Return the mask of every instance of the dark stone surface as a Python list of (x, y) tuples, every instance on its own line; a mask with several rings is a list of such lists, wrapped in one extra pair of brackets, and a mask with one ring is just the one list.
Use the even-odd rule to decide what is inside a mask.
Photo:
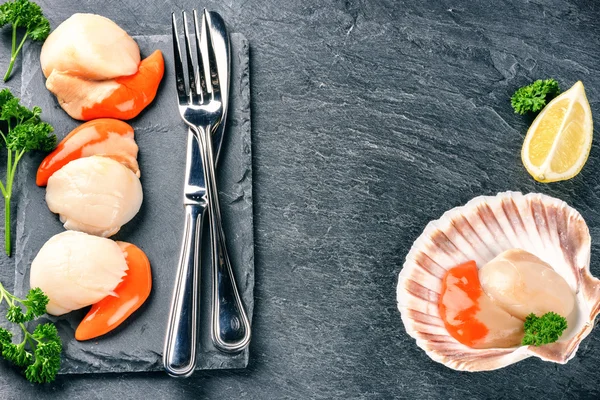
[[(581, 174), (570, 181), (547, 185), (535, 183), (521, 166), (519, 150), (530, 120), (513, 114), (508, 99), (516, 88), (537, 78), (556, 77), (565, 88), (582, 79), (594, 113), (600, 112), (600, 6), (591, 1), (564, 0), (484, 2), (439, 0), (375, 1), (262, 0), (197, 2), (193, 1), (40, 0), (54, 26), (76, 10), (103, 13), (135, 34), (165, 34), (170, 28), (169, 11), (203, 5), (222, 13), (232, 31), (243, 32), (251, 44), (252, 129), (256, 270), (254, 333), (247, 370), (198, 372), (188, 380), (173, 380), (162, 373), (108, 374), (61, 377), (54, 384), (37, 388), (23, 381), (13, 369), (1, 367), (0, 397), (9, 399), (48, 398), (106, 398), (315, 399), (577, 398), (600, 398), (600, 330), (594, 330), (567, 365), (554, 365), (531, 358), (499, 371), (473, 374), (455, 372), (430, 360), (405, 333), (394, 301), (397, 276), (410, 246), (429, 220), (475, 196), (509, 190), (547, 193), (571, 203), (586, 218), (593, 238), (591, 273), (600, 276), (599, 143), (595, 138), (590, 159)], [(0, 49), (5, 55), (9, 45), (5, 39)]]
[[(166, 73), (154, 103), (131, 122), (140, 149), (139, 158), (144, 198), (141, 210), (135, 218), (123, 227), (114, 239), (136, 244), (147, 254), (153, 269), (153, 286), (151, 295), (145, 305), (122, 326), (100, 339), (80, 343), (73, 339), (75, 330), (88, 309), (83, 309), (55, 319), (65, 346), (62, 373), (122, 372), (162, 370), (162, 352), (172, 293), (176, 274), (184, 215), (182, 200), (187, 132), (176, 108), (175, 78), (172, 72), (172, 43), (170, 35), (135, 37), (144, 57), (159, 48), (165, 56)], [(225, 234), (229, 238), (228, 248), (244, 302), (251, 314), (253, 306), (254, 266), (253, 214), (252, 209), (252, 178), (248, 60), (248, 41), (242, 36), (234, 33), (231, 37), (232, 50), (238, 54), (232, 67), (231, 106), (219, 172), (219, 185)], [(16, 270), (15, 291), (20, 296), (29, 290), (29, 267), (42, 245), (52, 236), (65, 230), (57, 216), (48, 211), (45, 201), (45, 189), (35, 186), (35, 172), (44, 154), (23, 158), (17, 179), (19, 189), (15, 253)], [(44, 118), (53, 125), (60, 139), (80, 124), (64, 113), (51, 93), (47, 90), (39, 62), (40, 46), (34, 43), (26, 51), (23, 58), (22, 101), (29, 106), (38, 105), (44, 110)], [(213, 346), (210, 339), (211, 271), (208, 229), (205, 225), (204, 235), (201, 309), (198, 369), (244, 368), (248, 362), (248, 350), (234, 355), (222, 353)]]

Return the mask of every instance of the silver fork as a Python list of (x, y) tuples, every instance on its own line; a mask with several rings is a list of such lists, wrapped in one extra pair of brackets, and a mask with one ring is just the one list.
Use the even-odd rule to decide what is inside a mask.
[[(201, 151), (206, 187), (205, 193), (196, 187), (189, 187), (186, 180), (185, 197), (186, 208), (204, 206), (208, 203), (209, 209), (213, 274), (219, 271), (219, 276), (228, 276), (227, 294), (216, 299), (213, 294), (213, 325), (212, 336), (216, 346), (223, 351), (239, 351), (248, 345), (250, 338), (250, 326), (233, 277), (231, 266), (226, 249), (225, 236), (222, 229), (215, 173), (215, 160), (212, 142), (212, 134), (221, 121), (223, 108), (220, 84), (211, 34), (210, 26), (207, 30), (208, 12), (204, 10), (200, 32), (197, 14), (194, 10), (194, 21), (198, 67), (194, 67), (188, 29), (187, 16), (183, 12), (183, 18), (188, 74), (188, 89), (187, 91), (175, 16), (172, 16), (176, 83), (181, 117), (196, 137)], [(164, 362), (166, 371), (175, 376), (188, 376), (194, 371), (197, 340), (198, 266), (199, 258), (194, 256), (196, 252), (189, 244), (182, 249), (183, 269), (188, 272), (180, 272), (177, 279), (177, 288), (174, 296), (165, 346)], [(199, 234), (201, 215), (192, 215), (192, 223), (186, 223), (186, 228)], [(191, 289), (193, 294), (177, 294), (180, 290), (185, 293)], [(190, 309), (186, 309), (183, 299), (187, 299)], [(222, 284), (213, 283), (213, 290)], [(208, 75), (203, 74), (208, 70)]]
[[(198, 30), (197, 15), (194, 11), (198, 61), (200, 65), (199, 69), (194, 68), (188, 31), (187, 16), (183, 13), (186, 52), (189, 81), (187, 91), (175, 14), (172, 15), (172, 28), (176, 84), (180, 113), (199, 145), (198, 150), (201, 154), (201, 165), (191, 165), (199, 159), (192, 152), (187, 154), (184, 199), (186, 214), (182, 247), (168, 324), (163, 357), (164, 368), (171, 376), (184, 377), (192, 374), (196, 366), (198, 309), (199, 311), (200, 253), (202, 226), (202, 219), (210, 197), (207, 186), (207, 166), (205, 155), (204, 131), (210, 132), (219, 124), (223, 106), (219, 95), (209, 95), (206, 77), (204, 75), (204, 63), (208, 63), (209, 52), (200, 46), (200, 37)], [(206, 22), (203, 15), (202, 34), (206, 33)]]

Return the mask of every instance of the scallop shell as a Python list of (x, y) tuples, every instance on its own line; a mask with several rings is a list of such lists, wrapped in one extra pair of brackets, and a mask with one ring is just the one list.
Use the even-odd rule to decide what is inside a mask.
[[(472, 199), (465, 205), (446, 212), (440, 219), (430, 222), (411, 248), (399, 277), (397, 289), (397, 302), (406, 331), (432, 359), (456, 370), (479, 371), (498, 369), (535, 355), (543, 360), (564, 364), (574, 357), (580, 343), (592, 330), (595, 318), (600, 311), (600, 281), (592, 276), (589, 271), (591, 243), (588, 227), (579, 213), (562, 201), (542, 194), (523, 194), (514, 192), (506, 192), (493, 196), (483, 196)], [(474, 349), (461, 344), (448, 334), (439, 315), (438, 300), (442, 285), (442, 280), (447, 270), (469, 260), (475, 260), (480, 267), (502, 252), (513, 248), (520, 248), (537, 256), (551, 265), (564, 278), (576, 294), (576, 309), (568, 318), (569, 327), (558, 342), (538, 347), (530, 346), (506, 348)]]

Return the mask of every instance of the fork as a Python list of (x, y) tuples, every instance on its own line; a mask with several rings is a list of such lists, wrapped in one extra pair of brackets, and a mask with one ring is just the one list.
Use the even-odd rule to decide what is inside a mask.
[[(250, 330), (249, 323), (236, 286), (226, 248), (225, 237), (221, 224), (220, 210), (216, 185), (214, 152), (212, 145), (212, 135), (216, 127), (220, 124), (223, 113), (223, 106), (220, 84), (211, 35), (211, 28), (207, 29), (208, 13), (204, 10), (200, 32), (198, 25), (198, 16), (194, 9), (194, 22), (198, 67), (194, 66), (188, 29), (187, 16), (183, 11), (183, 19), (188, 75), (188, 84), (186, 84), (175, 15), (172, 14), (175, 76), (180, 115), (196, 138), (200, 148), (206, 186), (206, 192), (198, 191), (198, 188), (186, 188), (185, 205), (200, 206), (208, 204), (213, 271), (226, 271), (233, 293), (223, 296), (226, 300), (224, 310), (233, 312), (227, 319), (218, 310), (212, 321), (218, 324), (218, 336), (225, 338), (225, 351), (237, 351), (246, 346), (250, 338)], [(175, 376), (189, 376), (195, 368), (195, 356), (197, 345), (198, 261), (189, 245), (182, 252), (185, 272), (179, 273), (165, 344), (164, 365), (168, 373)], [(196, 235), (200, 235), (199, 221), (201, 214), (185, 227), (196, 231)], [(236, 340), (233, 344), (236, 348), (228, 350), (228, 333), (233, 333)], [(182, 304), (185, 300), (190, 302), (191, 310)], [(241, 343), (236, 337), (242, 332)], [(220, 285), (213, 282), (213, 290)], [(225, 327), (224, 335), (220, 332)], [(222, 325), (221, 320), (227, 323)]]

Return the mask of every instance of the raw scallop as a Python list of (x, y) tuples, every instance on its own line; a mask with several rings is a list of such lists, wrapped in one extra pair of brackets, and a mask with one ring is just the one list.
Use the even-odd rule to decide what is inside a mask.
[(450, 269), (444, 278), (439, 305), (439, 313), (449, 333), (461, 343), (473, 348), (514, 347), (520, 343), (524, 332), (523, 321), (516, 318), (494, 303), (483, 290), (479, 278), (479, 271), (475, 262), (471, 261)]
[(494, 303), (512, 315), (523, 320), (531, 313), (541, 316), (546, 313), (551, 311), (565, 317), (569, 316), (574, 307), (575, 296), (564, 279), (549, 265), (534, 255), (520, 249), (512, 249), (502, 253), (481, 268), (479, 272), (480, 282), (485, 293), (493, 299)]
[[(481, 196), (470, 201), (464, 206), (455, 208), (445, 213), (440, 219), (430, 222), (411, 248), (399, 276), (397, 288), (397, 302), (406, 331), (432, 359), (454, 369), (469, 371), (478, 371), (498, 369), (531, 356), (536, 356), (544, 360), (563, 364), (574, 357), (581, 341), (592, 331), (595, 318), (600, 311), (600, 281), (589, 273), (591, 245), (589, 230), (581, 215), (563, 201), (544, 195), (506, 192), (493, 196)], [(506, 348), (474, 349), (460, 343), (448, 333), (440, 316), (438, 304), (442, 286), (442, 281), (448, 269), (471, 260), (482, 266), (506, 250), (520, 248), (551, 264), (554, 269), (567, 283), (572, 293), (576, 293), (574, 308), (568, 319), (568, 327), (558, 342), (538, 347), (526, 346)]]
[(108, 237), (118, 232), (122, 226), (133, 218), (141, 207), (143, 196), (141, 184), (138, 177), (129, 169), (119, 162), (107, 157), (97, 156), (92, 156), (72, 161), (53, 174), (48, 181), (46, 195), (46, 201), (50, 210), (58, 214), (66, 229), (80, 231), (95, 235)]
[(32, 288), (39, 287), (49, 298), (47, 313), (54, 315), (60, 315), (96, 303), (112, 293), (125, 275), (128, 268), (125, 257), (119, 245), (112, 240), (98, 237), (79, 232), (67, 231), (54, 236), (44, 244), (31, 264), (30, 277), (30, 284)]
[(93, 14), (76, 13), (59, 25), (47, 38), (42, 48), (40, 59), (43, 72), (45, 77), (49, 77), (54, 71), (68, 73), (73, 76), (78, 76), (94, 80), (103, 80), (132, 75), (137, 72), (140, 61), (140, 52), (137, 43), (121, 28), (108, 18)]
[(164, 74), (164, 59), (161, 52), (157, 50), (141, 62), (138, 70), (134, 75), (99, 81), (91, 80), (85, 77), (75, 76), (67, 72), (53, 72), (46, 81), (46, 88), (55, 94), (61, 107), (74, 119), (89, 121), (98, 118), (113, 118), (127, 120), (134, 118), (148, 106), (154, 99)]
[(70, 162), (76, 159), (96, 155), (100, 155), (112, 158), (122, 163), (134, 172), (140, 178), (140, 171), (137, 161), (138, 147), (135, 141), (133, 128), (125, 122), (114, 119), (103, 118), (90, 121), (79, 126), (69, 133), (41, 163), (36, 174), (36, 185), (41, 186), (46, 186), (50, 176)]

